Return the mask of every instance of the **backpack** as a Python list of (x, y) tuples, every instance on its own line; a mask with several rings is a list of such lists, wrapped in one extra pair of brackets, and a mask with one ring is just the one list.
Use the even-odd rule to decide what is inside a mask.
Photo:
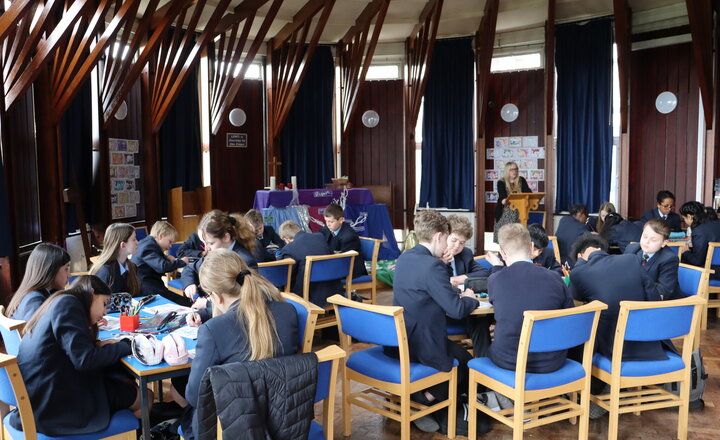
[[(689, 397), (689, 405), (690, 409), (700, 409), (704, 408), (704, 401), (701, 399), (705, 389), (708, 376), (704, 367), (703, 359), (699, 348), (691, 353), (691, 385)], [(663, 388), (675, 394), (679, 394), (679, 389), (677, 381), (671, 383), (665, 384)]]

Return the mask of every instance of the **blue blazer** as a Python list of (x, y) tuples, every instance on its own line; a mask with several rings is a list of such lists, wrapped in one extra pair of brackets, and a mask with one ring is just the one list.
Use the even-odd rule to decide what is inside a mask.
[(326, 226), (319, 231), (325, 238), (331, 250), (335, 252), (357, 251), (359, 255), (354, 259), (353, 275), (353, 279), (367, 274), (362, 253), (359, 235), (348, 223), (344, 222), (335, 236)]
[[(31, 333), (24, 335), (19, 348), (18, 362), (34, 412), (38, 432), (49, 435), (85, 434), (105, 429), (110, 419), (110, 411), (106, 394), (103, 369), (112, 365), (131, 352), (129, 344), (122, 342), (98, 347), (95, 343), (95, 338), (88, 325), (87, 313), (79, 300), (72, 296), (66, 295), (56, 300), (48, 311), (40, 319)], [(19, 416), (11, 417), (12, 426), (20, 427)]]
[[(455, 267), (457, 275), (466, 275), (469, 277), (487, 277), (490, 275), (490, 271), (484, 268), (474, 260), (472, 252), (469, 248), (464, 248), (460, 253), (454, 256)], [(450, 276), (453, 276), (452, 264), (447, 264), (447, 268)]]
[[(676, 252), (670, 247), (664, 246), (647, 261), (644, 267), (651, 279), (655, 282), (655, 286), (660, 296), (665, 300), (674, 299), (679, 299), (683, 297), (680, 291), (678, 280), (679, 260)], [(629, 254), (636, 255), (642, 263), (642, 258), (643, 252), (638, 242), (630, 245), (625, 249), (625, 254)]]
[(639, 222), (631, 222), (627, 220), (623, 220), (619, 223), (614, 225), (611, 229), (608, 242), (613, 245), (617, 245), (620, 249), (621, 252), (624, 252), (627, 246), (632, 242), (639, 242), (642, 235), (643, 224)]
[[(249, 357), (249, 344), (245, 326), (237, 320), (237, 314), (238, 300), (231, 305), (227, 312), (208, 321), (199, 327), (196, 348), (196, 354), (193, 360), (185, 392), (185, 396), (193, 411), (198, 407), (200, 383), (205, 372), (209, 367), (231, 363), (247, 361)], [(274, 301), (267, 304), (274, 319), (279, 339), (275, 341), (275, 357), (290, 355), (297, 353), (299, 346), (297, 314), (294, 307), (285, 301), (279, 302)], [(193, 431), (197, 432), (197, 420), (193, 416)]]
[(264, 225), (263, 234), (261, 238), (259, 238), (260, 243), (264, 249), (271, 244), (274, 244), (281, 248), (285, 247), (285, 242), (281, 238), (276, 232), (272, 226), (268, 225)]
[[(200, 268), (205, 257), (203, 257), (198, 260), (186, 266), (181, 275), (181, 281), (184, 289), (190, 285), (194, 284), (198, 286), (198, 291), (203, 292), (200, 288), (199, 273)], [(237, 253), (246, 263), (251, 269), (257, 270), (257, 263), (253, 255), (239, 243), (235, 242), (231, 248), (231, 250)]]
[(205, 250), (204, 243), (200, 239), (197, 233), (192, 233), (189, 237), (181, 246), (178, 250), (177, 254), (178, 258), (189, 257), (200, 258), (200, 254)]
[(150, 235), (140, 241), (136, 252), (131, 259), (137, 265), (137, 273), (141, 283), (141, 291), (143, 295), (154, 294), (167, 289), (162, 278), (167, 272), (173, 272), (178, 269), (187, 266), (185, 262), (179, 259), (172, 261), (168, 259), (154, 237)]
[[(652, 281), (636, 256), (628, 254), (610, 255), (603, 251), (596, 251), (591, 254), (588, 261), (579, 260), (571, 273), (570, 286), (574, 298), (583, 301), (599, 300), (608, 305), (608, 309), (601, 312), (596, 339), (596, 351), (611, 359), (619, 308), (619, 302), (624, 300), (633, 301), (659, 301), (660, 297)], [(624, 342), (623, 361), (642, 360), (666, 360), (662, 342), (653, 341), (649, 342), (628, 341)]]
[[(116, 260), (113, 259), (101, 267), (95, 275), (108, 285), (110, 288), (112, 293), (124, 292), (128, 292), (128, 284), (127, 282), (128, 270), (122, 276), (120, 273), (120, 263)], [(140, 293), (138, 292), (136, 296)]]
[[(701, 267), (705, 266), (708, 247), (708, 243), (713, 242), (720, 242), (720, 220), (713, 220), (692, 228), (691, 236), (692, 248), (681, 255), (681, 262)], [(720, 266), (711, 266), (715, 273), (710, 276), (711, 279), (720, 279)]]
[[(297, 262), (293, 267), (292, 282), (292, 291), (300, 296), (303, 296), (303, 285), (306, 257), (314, 255), (328, 255), (333, 253), (328, 246), (324, 237), (318, 233), (308, 233), (301, 231), (296, 234), (293, 241), (287, 244), (280, 252), (278, 256), (279, 259), (290, 258)], [(343, 286), (340, 280), (332, 280), (312, 283), (311, 282), (309, 300), (316, 305), (323, 307), (327, 304), (327, 298), (335, 294), (344, 292)]]
[(554, 250), (548, 247), (546, 247), (539, 256), (532, 260), (537, 265), (545, 268), (553, 272), (558, 273), (561, 277), (564, 276), (561, 266), (556, 260)]
[[(676, 232), (681, 231), (681, 223), (682, 219), (678, 214), (674, 212), (670, 212), (665, 220), (666, 224), (670, 227), (671, 231)], [(641, 217), (641, 221), (643, 224), (650, 220), (655, 219), (661, 218), (659, 212), (657, 208), (653, 208), (645, 211)]]
[(394, 297), (393, 305), (404, 307), (404, 318), (407, 332), (409, 351), (411, 360), (441, 371), (451, 371), (453, 359), (448, 346), (454, 343), (447, 339), (446, 330), (447, 323), (446, 316), (453, 319), (462, 319), (469, 315), (478, 305), (477, 300), (460, 296), (457, 290), (450, 283), (446, 266), (441, 260), (433, 256), (425, 246), (418, 245), (403, 253), (398, 259), (393, 284)]
[(568, 262), (571, 267), (573, 266), (576, 256), (570, 254), (572, 246), (578, 237), (589, 231), (585, 224), (581, 223), (571, 216), (565, 216), (560, 221), (556, 233), (562, 263)]
[[(563, 280), (554, 273), (529, 262), (520, 261), (500, 270), (495, 270), (488, 280), (488, 292), (490, 301), (493, 305), (496, 323), (493, 342), (490, 347), (490, 357), (496, 365), (509, 370), (515, 370), (519, 341), (522, 328), (525, 310), (549, 310), (569, 308), (575, 306)], [(528, 372), (545, 373), (559, 369), (565, 361), (567, 350), (552, 352), (530, 353), (528, 359)]]
[(51, 294), (51, 292), (43, 288), (42, 290), (29, 292), (21, 301), (11, 318), (17, 320), (28, 321), (34, 313), (44, 302)]

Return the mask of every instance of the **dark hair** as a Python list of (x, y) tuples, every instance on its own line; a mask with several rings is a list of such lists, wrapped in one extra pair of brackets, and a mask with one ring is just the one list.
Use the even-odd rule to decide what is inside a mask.
[(533, 244), (536, 249), (543, 249), (548, 246), (548, 237), (546, 232), (542, 225), (538, 224), (532, 224), (527, 227), (531, 240)]
[(569, 211), (570, 215), (574, 217), (579, 214), (588, 214), (588, 211), (586, 205), (582, 204), (576, 204), (571, 206)]
[(337, 204), (333, 203), (330, 203), (325, 209), (323, 213), (324, 216), (332, 217), (337, 220), (337, 219), (344, 218), (344, 211), (342, 207)]
[(66, 250), (56, 245), (48, 243), (39, 243), (31, 253), (28, 259), (24, 276), (20, 285), (11, 300), (6, 311), (6, 316), (10, 317), (14, 314), (21, 302), (28, 293), (44, 289), (50, 290), (53, 282), (59, 270), (70, 262), (70, 257)]
[(695, 227), (714, 219), (713, 217), (709, 217), (707, 213), (703, 204), (699, 202), (695, 201), (690, 201), (683, 204), (680, 209), (680, 214), (684, 216), (692, 215), (694, 221), (688, 226)]
[(94, 323), (90, 322), (90, 311), (94, 295), (111, 295), (111, 289), (99, 277), (92, 275), (82, 275), (77, 278), (68, 289), (62, 290), (55, 293), (48, 298), (32, 316), (28, 321), (24, 329), (25, 334), (31, 333), (33, 329), (45, 313), (49, 311), (53, 304), (62, 296), (71, 295), (78, 299), (81, 303), (86, 312), (88, 323), (88, 327), (92, 327), (96, 337), (97, 329)]
[(608, 248), (608, 243), (602, 236), (589, 232), (587, 232), (578, 237), (571, 247), (571, 253), (570, 257), (573, 261), (577, 260), (577, 255), (584, 252), (590, 247), (598, 248), (603, 251), (607, 252)]
[(604, 222), (602, 226), (598, 232), (602, 238), (609, 241), (611, 238), (611, 233), (613, 226), (617, 225), (623, 221), (623, 219), (621, 215), (617, 213), (609, 213), (606, 217)]
[(661, 204), (664, 199), (671, 198), (674, 202), (676, 199), (673, 193), (667, 190), (662, 190), (657, 193), (656, 200), (658, 204)]
[(202, 230), (203, 234), (208, 234), (213, 237), (221, 239), (227, 234), (240, 245), (250, 252), (254, 252), (257, 244), (254, 228), (250, 222), (244, 216), (237, 214), (228, 214), (222, 211), (216, 209), (205, 214), (202, 219), (199, 226)]

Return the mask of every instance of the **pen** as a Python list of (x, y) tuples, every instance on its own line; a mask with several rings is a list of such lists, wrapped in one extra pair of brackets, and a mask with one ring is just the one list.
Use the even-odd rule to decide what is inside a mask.
[(158, 331), (162, 330), (162, 329), (178, 315), (175, 311), (172, 311), (165, 317), (157, 327)]

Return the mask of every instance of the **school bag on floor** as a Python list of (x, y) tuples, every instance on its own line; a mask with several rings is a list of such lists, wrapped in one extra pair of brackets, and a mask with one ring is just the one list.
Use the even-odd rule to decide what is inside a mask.
[[(699, 348), (691, 353), (691, 375), (689, 401), (689, 405), (690, 409), (704, 409), (704, 401), (701, 399), (705, 389), (708, 376), (704, 367), (703, 359)], [(665, 389), (675, 394), (679, 394), (679, 389), (677, 381), (672, 383), (665, 384), (664, 389)]]

